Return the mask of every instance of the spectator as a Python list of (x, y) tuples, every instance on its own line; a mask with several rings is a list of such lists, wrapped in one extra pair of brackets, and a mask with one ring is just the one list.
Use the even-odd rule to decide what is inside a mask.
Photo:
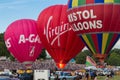
[(114, 73), (111, 69), (110, 73), (110, 77), (113, 77), (114, 75)]
[(85, 80), (90, 80), (90, 78), (89, 71), (86, 71), (85, 78)]
[(76, 78), (76, 80), (82, 80), (82, 75), (80, 74), (78, 74)]
[(57, 73), (54, 80), (60, 80), (59, 77), (59, 75)]
[(105, 80), (109, 80), (109, 75), (107, 75), (107, 78), (106, 76)]
[(93, 74), (94, 74), (94, 80), (97, 80), (97, 74), (95, 70)]

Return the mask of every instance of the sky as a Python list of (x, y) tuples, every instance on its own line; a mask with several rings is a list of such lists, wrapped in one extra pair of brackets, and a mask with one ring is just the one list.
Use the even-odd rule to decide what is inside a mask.
[(37, 20), (37, 18), (41, 11), (46, 8), (53, 5), (60, 4), (67, 4), (67, 1), (69, 0), (0, 0), (0, 33), (5, 32), (5, 31), (9, 24), (15, 21), (15, 20), (22, 19), (32, 19)]
[[(16, 20), (21, 19), (32, 19), (37, 20), (38, 17), (41, 11), (50, 6), (58, 4), (67, 4), (67, 1), (69, 0), (0, 0), (0, 33), (6, 32), (5, 31), (9, 24), (10, 24)], [(120, 48), (120, 40), (119, 40), (114, 47), (115, 48)]]

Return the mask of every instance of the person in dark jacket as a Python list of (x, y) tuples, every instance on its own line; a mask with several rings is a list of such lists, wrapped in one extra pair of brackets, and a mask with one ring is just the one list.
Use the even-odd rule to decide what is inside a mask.
[(57, 73), (54, 80), (60, 80), (59, 77), (59, 75)]

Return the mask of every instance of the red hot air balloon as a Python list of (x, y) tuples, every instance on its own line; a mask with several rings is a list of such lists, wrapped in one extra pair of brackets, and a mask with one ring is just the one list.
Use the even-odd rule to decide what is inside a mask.
[(68, 3), (69, 8), (68, 13), (68, 17), (70, 24), (72, 27), (72, 28), (76, 33), (76, 34), (80, 36), (86, 45), (89, 49), (94, 55), (96, 57), (102, 62), (104, 61), (104, 60), (107, 56), (109, 52), (118, 40), (119, 38), (118, 34), (120, 33), (120, 15), (119, 17), (120, 11), (120, 0), (69, 0)]
[(32, 62), (34, 62), (41, 52), (42, 48), (42, 45), (39, 37), (37, 33), (37, 26), (36, 28), (37, 24), (36, 21), (29, 19), (20, 19), (22, 20), (18, 20), (14, 22), (9, 25), (5, 32), (4, 39), (7, 47), (10, 52), (16, 59), (22, 63), (26, 64), (27, 65), (32, 64)]
[(55, 5), (51, 6), (43, 10), (40, 14), (38, 18), (38, 29), (37, 29), (42, 42), (44, 46), (47, 50), (48, 52), (54, 60), (55, 61), (57, 66), (59, 67), (57, 68), (64, 68), (65, 66), (68, 62), (70, 60), (78, 54), (78, 52), (79, 52), (83, 49), (84, 45), (83, 44), (80, 40), (71, 29), (68, 22), (66, 10), (67, 10), (67, 5)]

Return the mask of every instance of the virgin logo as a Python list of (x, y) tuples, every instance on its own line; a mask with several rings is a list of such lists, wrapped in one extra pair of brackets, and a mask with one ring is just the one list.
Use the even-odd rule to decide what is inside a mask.
[(59, 26), (52, 27), (51, 25), (50, 25), (53, 18), (53, 16), (50, 16), (47, 22), (47, 24), (44, 28), (44, 35), (46, 36), (48, 43), (50, 43), (52, 46), (55, 42), (56, 40), (58, 44), (56, 45), (60, 46), (60, 36), (62, 36), (62, 35), (72, 29), (70, 28), (69, 23), (65, 23), (62, 21)]

